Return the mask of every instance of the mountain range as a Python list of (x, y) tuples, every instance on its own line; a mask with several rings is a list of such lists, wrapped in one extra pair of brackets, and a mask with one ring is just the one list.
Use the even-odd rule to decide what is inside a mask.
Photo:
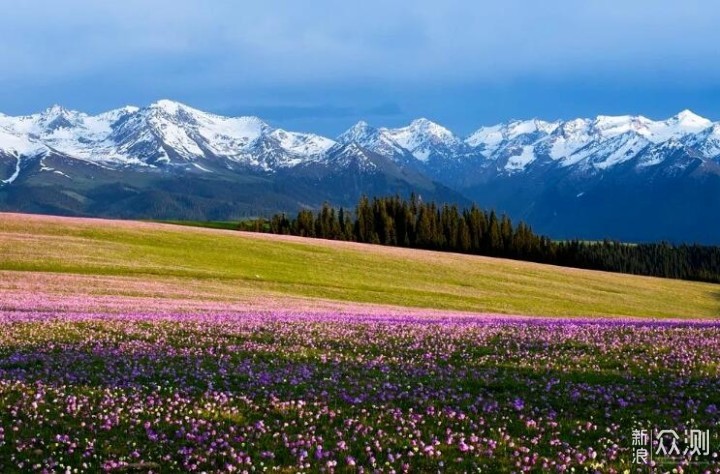
[(165, 99), (142, 108), (128, 106), (94, 116), (56, 106), (34, 115), (15, 117), (0, 114), (0, 210), (132, 218), (224, 220), (318, 206), (326, 201), (338, 206), (352, 206), (360, 195), (419, 194), (423, 199), (467, 205), (475, 202), (531, 224), (535, 230), (555, 238), (614, 239), (633, 241), (663, 240), (720, 244), (720, 125), (686, 110), (666, 120), (654, 121), (642, 116), (602, 116), (562, 121), (524, 120), (483, 127), (465, 138), (428, 119), (419, 119), (402, 128), (375, 127), (361, 121), (335, 139), (276, 128), (256, 117), (223, 117)]

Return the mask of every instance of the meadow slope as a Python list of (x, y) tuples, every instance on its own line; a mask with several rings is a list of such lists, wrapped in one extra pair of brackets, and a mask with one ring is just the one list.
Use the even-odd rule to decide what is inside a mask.
[(241, 305), (267, 299), (285, 304), (343, 302), (476, 312), (552, 316), (629, 316), (669, 318), (715, 318), (720, 316), (720, 285), (597, 272), (491, 258), (395, 248), (149, 223), (9, 214), (0, 214), (0, 291), (11, 292), (23, 288), (59, 296), (116, 295), (156, 301), (166, 297)]

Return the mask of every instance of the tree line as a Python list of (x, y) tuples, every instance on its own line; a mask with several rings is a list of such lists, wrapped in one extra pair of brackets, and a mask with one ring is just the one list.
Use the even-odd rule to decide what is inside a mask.
[(475, 205), (463, 210), (454, 205), (424, 202), (414, 194), (408, 200), (398, 196), (373, 198), (361, 197), (354, 211), (333, 208), (327, 203), (316, 213), (306, 209), (291, 217), (283, 213), (276, 214), (269, 220), (259, 219), (242, 223), (240, 229), (245, 230), (309, 237), (500, 257), (573, 267), (643, 275), (720, 283), (720, 246), (672, 245), (667, 243), (629, 244), (611, 241), (589, 242), (575, 240), (558, 242), (534, 233), (530, 226), (522, 222), (514, 224), (508, 216), (481, 209)]

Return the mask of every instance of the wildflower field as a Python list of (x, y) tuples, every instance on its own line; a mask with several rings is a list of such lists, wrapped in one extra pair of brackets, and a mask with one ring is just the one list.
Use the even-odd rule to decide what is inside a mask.
[[(122, 243), (99, 239), (96, 252), (69, 252), (38, 232), (33, 238), (9, 224), (0, 230), (5, 251), (0, 266), (0, 472), (574, 472), (720, 472), (720, 328), (717, 286), (584, 272), (507, 263), (506, 292), (511, 295), (517, 278), (534, 272), (545, 275), (549, 288), (570, 275), (591, 286), (590, 295), (615, 289), (615, 297), (573, 300), (574, 290), (539, 300), (553, 314), (575, 311), (580, 303), (613, 316), (556, 318), (502, 315), (461, 307), (462, 301), (483, 304), (467, 267), (436, 282), (441, 292), (411, 295), (416, 303), (436, 299), (446, 308), (389, 306), (383, 294), (365, 298), (353, 302), (354, 286), (342, 299), (307, 297), (304, 288), (275, 277), (274, 284), (257, 282), (270, 273), (260, 265), (242, 270), (253, 277), (202, 277), (182, 273), (213, 270), (200, 264), (173, 265), (165, 254), (161, 263), (176, 270), (172, 276), (157, 270), (160, 251), (129, 261), (117, 258)], [(709, 430), (708, 454), (653, 459), (649, 465), (634, 464), (633, 430)], [(659, 301), (676, 300), (662, 317), (634, 318), (654, 293)], [(72, 244), (90, 246), (98, 238), (87, 233)], [(464, 257), (472, 271), (482, 272), (482, 260)], [(31, 224), (52, 228), (60, 222), (35, 220)], [(508, 309), (524, 304), (506, 296)], [(488, 262), (489, 271), (497, 271), (502, 262)], [(626, 313), (610, 313), (616, 307), (630, 308)], [(433, 254), (419, 253), (427, 265)], [(475, 288), (464, 297), (459, 287)], [(637, 299), (622, 300), (633, 289)], [(499, 292), (486, 300), (494, 306)], [(361, 268), (348, 281), (356, 283)], [(389, 254), (389, 272), (396, 265)]]

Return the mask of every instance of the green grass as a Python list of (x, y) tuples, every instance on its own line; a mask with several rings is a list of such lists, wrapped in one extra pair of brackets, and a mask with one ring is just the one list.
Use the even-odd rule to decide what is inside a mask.
[(256, 295), (288, 295), (345, 301), (457, 310), (555, 316), (720, 317), (720, 286), (709, 284), (572, 269), (508, 260), (350, 244), (337, 244), (317, 240), (283, 239), (271, 236), (156, 224), (98, 220), (81, 220), (0, 214), (0, 270), (64, 273), (86, 275), (116, 275), (151, 281), (177, 277), (197, 288), (219, 284), (218, 299), (238, 290), (249, 291)]
[(240, 224), (239, 221), (200, 221), (178, 220), (168, 220), (164, 221), (149, 221), (154, 222), (164, 223), (183, 226), (196, 227), (215, 229), (233, 230), (237, 230)]

